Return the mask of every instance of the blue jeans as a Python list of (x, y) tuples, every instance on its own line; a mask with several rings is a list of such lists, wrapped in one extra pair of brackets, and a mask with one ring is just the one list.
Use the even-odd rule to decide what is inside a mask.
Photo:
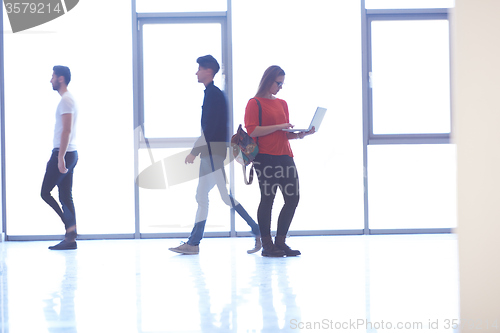
[[(47, 164), (46, 171), (43, 181), (41, 191), (41, 197), (59, 216), (64, 224), (66, 229), (76, 225), (75, 209), (72, 195), (73, 173), (78, 160), (78, 155), (77, 151), (67, 152), (65, 156), (66, 167), (69, 171), (65, 174), (60, 173), (58, 166), (58, 157), (59, 149), (55, 148), (52, 152), (50, 159)], [(52, 197), (51, 192), (57, 185), (59, 194), (60, 207), (56, 200)]]
[(246, 211), (228, 192), (226, 186), (226, 177), (224, 169), (224, 164), (225, 156), (215, 155), (202, 156), (200, 166), (200, 176), (196, 196), (198, 206), (195, 223), (190, 236), (187, 242), (190, 245), (199, 245), (204, 233), (206, 222), (208, 216), (209, 198), (209, 192), (217, 185), (221, 198), (225, 204), (233, 208), (246, 222), (251, 227), (252, 233), (256, 236), (260, 236), (260, 231), (258, 225), (249, 215)]

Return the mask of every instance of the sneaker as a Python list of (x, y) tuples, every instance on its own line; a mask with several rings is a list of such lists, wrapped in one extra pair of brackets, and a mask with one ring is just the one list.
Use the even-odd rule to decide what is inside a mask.
[(194, 246), (187, 243), (184, 243), (179, 246), (174, 248), (170, 248), (168, 249), (174, 252), (183, 254), (192, 255), (199, 254), (199, 245), (196, 245)]
[(62, 241), (56, 245), (52, 246), (49, 247), (50, 250), (73, 250), (77, 249), (77, 243), (75, 242), (69, 242), (65, 240)]
[(255, 238), (255, 247), (253, 249), (249, 250), (247, 250), (247, 253), (250, 254), (257, 252), (262, 248), (262, 243), (260, 237), (261, 236), (259, 236)]

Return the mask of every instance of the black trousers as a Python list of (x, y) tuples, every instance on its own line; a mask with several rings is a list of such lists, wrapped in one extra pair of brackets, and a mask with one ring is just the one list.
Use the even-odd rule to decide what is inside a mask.
[(259, 182), (261, 197), (257, 215), (260, 232), (263, 237), (271, 235), (271, 218), (273, 205), (278, 189), (281, 191), (284, 199), (284, 204), (281, 210), (278, 218), (277, 235), (284, 236), (287, 234), (299, 201), (299, 180), (297, 170), (293, 158), (287, 155), (279, 155), (257, 154), (254, 164)]

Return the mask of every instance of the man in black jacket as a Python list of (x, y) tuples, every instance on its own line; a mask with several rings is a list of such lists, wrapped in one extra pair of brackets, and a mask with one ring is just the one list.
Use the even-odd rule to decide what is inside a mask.
[(246, 252), (253, 253), (261, 249), (260, 231), (258, 226), (241, 205), (228, 194), (226, 186), (226, 177), (224, 169), (224, 161), (226, 157), (229, 140), (229, 127), (227, 103), (224, 95), (220, 89), (214, 85), (213, 78), (220, 68), (219, 64), (213, 56), (207, 55), (196, 59), (199, 66), (197, 73), (198, 81), (206, 86), (202, 110), (201, 124), (202, 134), (198, 139), (190, 153), (184, 162), (192, 164), (199, 154), (201, 160), (200, 167), (199, 180), (196, 197), (198, 207), (194, 226), (188, 241), (175, 248), (170, 248), (171, 251), (184, 254), (199, 254), (199, 244), (202, 239), (208, 214), (208, 194), (216, 185), (222, 198), (226, 204), (234, 208), (237, 213), (247, 222), (256, 238), (255, 248)]

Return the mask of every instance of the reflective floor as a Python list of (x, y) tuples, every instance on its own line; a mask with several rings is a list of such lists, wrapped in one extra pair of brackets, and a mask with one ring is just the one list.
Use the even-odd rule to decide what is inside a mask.
[(254, 247), (252, 238), (207, 238), (202, 241), (198, 257), (171, 253), (167, 248), (179, 245), (180, 239), (79, 241), (77, 251), (51, 251), (46, 248), (55, 242), (0, 242), (0, 289), (1, 293), (0, 332), (22, 333), (55, 332), (81, 333), (118, 332), (337, 332), (451, 332), (450, 322), (458, 317), (458, 261), (456, 235), (334, 236), (292, 237), (287, 241), (290, 246), (302, 250), (303, 256), (291, 258), (264, 258), (257, 254), (247, 255), (246, 250)]

